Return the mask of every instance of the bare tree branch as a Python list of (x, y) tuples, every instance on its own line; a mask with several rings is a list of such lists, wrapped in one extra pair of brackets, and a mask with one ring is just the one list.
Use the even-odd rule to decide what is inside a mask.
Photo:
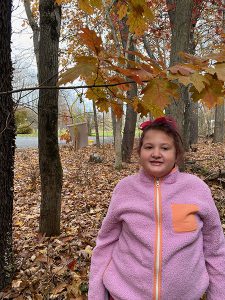
[[(74, 89), (74, 90), (82, 88), (91, 88), (108, 87), (117, 86), (126, 84), (135, 83), (135, 81), (125, 81), (123, 82), (110, 84), (90, 85), (69, 86), (65, 87), (55, 86), (42, 86), (25, 88), (12, 90), (10, 91), (0, 92), (0, 95), (5, 95), (12, 94), (20, 92), (27, 91), (42, 90), (40, 89), (47, 90), (52, 89), (67, 90)], [(149, 80), (145, 81), (141, 81), (144, 82), (149, 82)]]

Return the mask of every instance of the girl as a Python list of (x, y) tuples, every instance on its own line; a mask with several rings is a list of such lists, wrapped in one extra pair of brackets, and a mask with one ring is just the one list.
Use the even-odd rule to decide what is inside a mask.
[(97, 244), (93, 252), (90, 275), (88, 300), (103, 300), (107, 299), (122, 300), (199, 300), (206, 291), (208, 300), (225, 300), (225, 241), (219, 216), (209, 189), (205, 183), (194, 175), (178, 172), (177, 163), (182, 159), (182, 142), (175, 123), (171, 118), (161, 117), (152, 122), (148, 121), (140, 125), (143, 131), (140, 141), (138, 151), (142, 168), (139, 173), (125, 178), (118, 183), (114, 191), (108, 211), (98, 235)]

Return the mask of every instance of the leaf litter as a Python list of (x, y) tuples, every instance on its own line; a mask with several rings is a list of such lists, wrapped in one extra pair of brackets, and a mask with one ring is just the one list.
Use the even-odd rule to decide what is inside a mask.
[[(108, 144), (99, 149), (94, 146), (88, 146), (75, 152), (71, 146), (60, 147), (60, 152), (64, 175), (62, 193), (61, 234), (56, 237), (46, 237), (38, 232), (38, 226), (41, 196), (40, 189), (40, 177), (38, 167), (38, 151), (34, 149), (16, 150), (15, 169), (14, 203), (13, 230), (15, 274), (12, 285), (0, 293), (0, 299), (32, 299), (36, 300), (49, 299), (62, 299), (87, 300), (89, 269), (92, 251), (95, 244), (96, 237), (102, 221), (107, 211), (113, 189), (119, 180), (126, 176), (134, 173), (139, 170), (137, 154), (133, 155), (131, 164), (123, 164), (123, 169), (119, 171), (114, 169), (114, 152), (113, 145)], [(207, 176), (201, 173), (202, 169), (210, 173), (220, 170), (225, 170), (225, 144), (213, 144), (209, 141), (203, 141), (195, 146), (194, 152), (189, 152), (186, 156), (187, 165), (187, 171), (196, 174), (204, 180)], [(225, 193), (220, 180), (208, 181), (221, 217), (222, 225), (225, 232)], [(96, 152), (104, 158), (102, 163), (89, 163), (89, 156)]]

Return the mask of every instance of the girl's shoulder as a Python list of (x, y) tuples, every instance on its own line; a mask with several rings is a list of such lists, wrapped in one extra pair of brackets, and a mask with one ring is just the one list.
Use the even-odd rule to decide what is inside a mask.
[(199, 177), (196, 175), (190, 173), (184, 172), (180, 172), (179, 177), (180, 181), (184, 182), (187, 185), (189, 185), (193, 187), (195, 186), (206, 191), (207, 193), (210, 189), (209, 186)]
[(138, 181), (139, 175), (138, 173), (134, 173), (136, 174), (129, 175), (123, 178), (117, 183), (116, 188), (120, 188), (128, 185), (132, 185)]

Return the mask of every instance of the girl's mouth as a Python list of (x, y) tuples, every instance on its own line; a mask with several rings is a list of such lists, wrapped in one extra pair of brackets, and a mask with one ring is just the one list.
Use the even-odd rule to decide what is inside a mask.
[(151, 164), (157, 166), (161, 165), (163, 162), (157, 161), (150, 161)]

